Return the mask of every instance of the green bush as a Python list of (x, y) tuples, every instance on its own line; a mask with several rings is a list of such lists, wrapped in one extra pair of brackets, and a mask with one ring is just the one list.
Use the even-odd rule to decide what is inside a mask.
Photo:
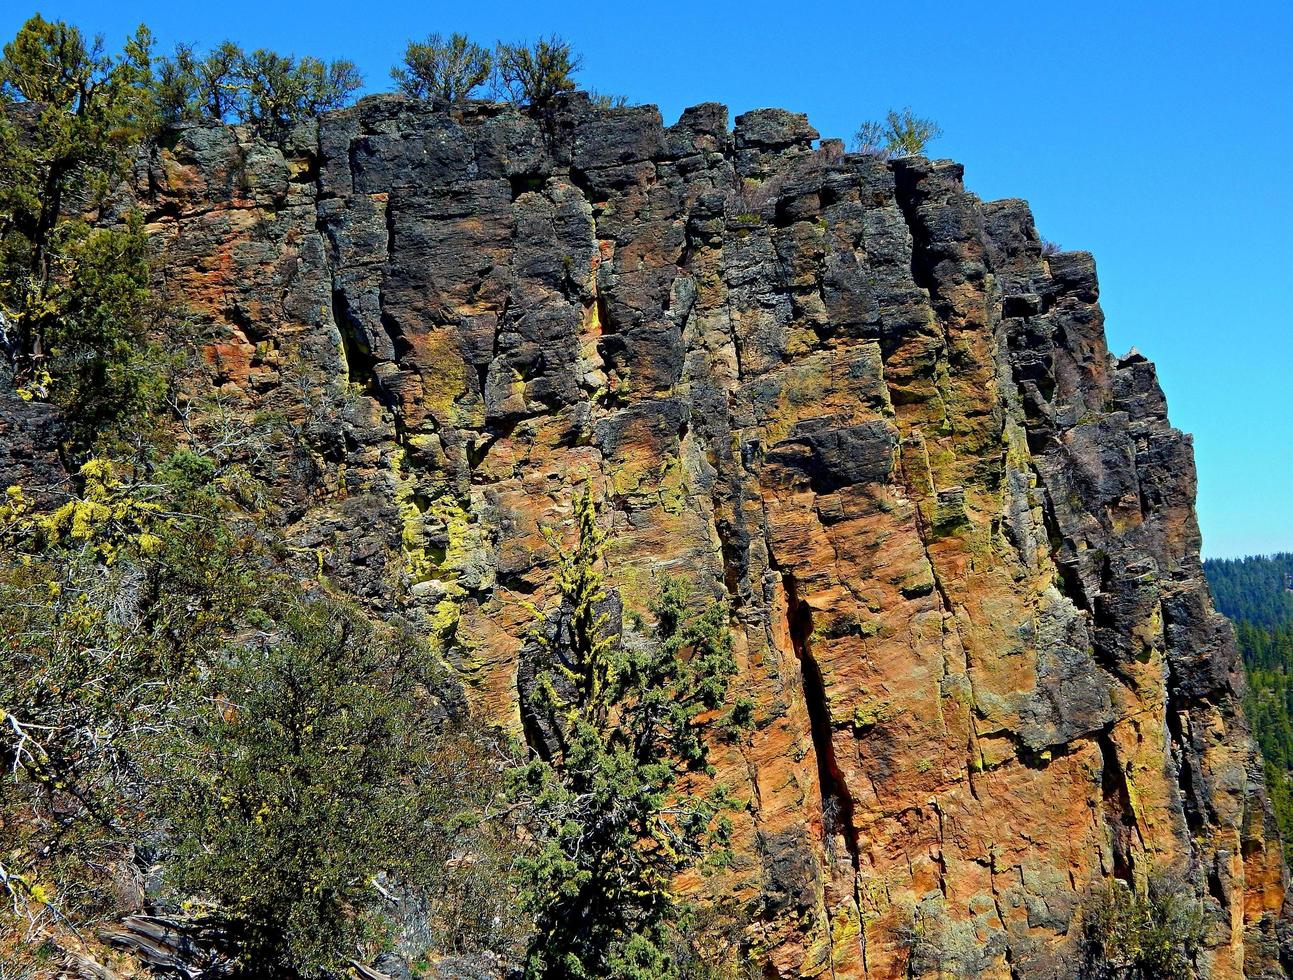
[(1120, 880), (1107, 880), (1094, 887), (1081, 908), (1086, 948), (1087, 977), (1112, 980), (1183, 980), (1195, 976), (1193, 961), (1206, 936), (1206, 925), (1201, 904), (1184, 882), (1160, 872), (1154, 872), (1142, 889), (1134, 890)]
[(108, 427), (121, 420), (136, 419), (159, 406), (166, 389), (148, 333), (159, 313), (151, 291), (150, 253), (140, 214), (132, 212), (124, 228), (89, 228), (76, 224), (65, 225), (59, 237), (60, 272), (48, 293), (53, 308), (40, 327), (45, 347), (43, 364), (51, 379), (48, 386), (50, 400), (62, 407), (75, 444), (86, 448)]
[(200, 670), (234, 631), (246, 627), (273, 578), (258, 566), (248, 542), (221, 517), (220, 493), (187, 452), (140, 471), (96, 458), (81, 467), (76, 495), (54, 509), (40, 510), (17, 488), (8, 489), (0, 514), (0, 664), (0, 828), (7, 843), (0, 865), (0, 915), (35, 898), (61, 920), (93, 917), (112, 910), (117, 897), (112, 868), (127, 862), (130, 848), (155, 834), (158, 815), (147, 806), (148, 764), (156, 738), (182, 718), (180, 679)]
[(405, 52), (403, 66), (392, 69), (391, 75), (401, 93), (412, 97), (456, 104), (466, 99), (490, 78), (494, 61), (489, 50), (471, 42), (465, 35), (454, 33), (447, 40), (438, 34), (432, 34), (421, 42), (409, 42)]
[(500, 43), (496, 48), (495, 61), (500, 86), (513, 101), (526, 104), (532, 111), (543, 112), (550, 108), (558, 96), (575, 89), (574, 74), (581, 67), (581, 58), (574, 53), (570, 44), (553, 35), (530, 44), (513, 45)]
[(69, 210), (92, 208), (123, 173), (130, 149), (142, 134), (150, 113), (142, 51), (149, 41), (140, 34), (126, 55), (107, 57), (98, 41), (88, 45), (78, 30), (61, 22), (47, 22), (38, 16), (31, 18), (4, 48), (0, 63), (0, 305), (8, 325), (5, 343), (21, 370), (43, 354), (43, 330), (58, 308), (50, 290), (58, 287), (62, 247), (81, 240), (85, 234), (64, 234), (59, 230)]
[(343, 106), (362, 85), (362, 79), (353, 63), (339, 59), (326, 63), (309, 55), (298, 59), (264, 49), (257, 49), (242, 59), (241, 72), (246, 88), (245, 100), (238, 106), (239, 115), (247, 121), (265, 125), (286, 125)]
[(346, 105), (362, 84), (362, 77), (353, 63), (343, 59), (326, 62), (311, 56), (297, 57), (259, 48), (249, 53), (228, 40), (200, 56), (193, 45), (178, 43), (172, 56), (159, 58), (151, 87), (161, 119), (168, 123), (211, 120), (249, 123), (269, 129), (288, 125)]
[(916, 116), (910, 108), (899, 110), (889, 110), (884, 121), (867, 121), (862, 124), (855, 135), (855, 148), (861, 153), (889, 157), (900, 157), (924, 154), (929, 143), (941, 135), (941, 128), (932, 120)]
[(433, 695), (440, 682), (438, 662), (424, 640), (409, 630), (381, 630), (343, 602), (321, 598), (292, 600), (272, 628), (230, 647), (207, 671), (186, 701), (194, 719), (162, 746), (158, 758), (164, 772), (154, 803), (168, 818), (169, 877), (173, 887), (231, 921), (243, 966), (261, 976), (288, 976), (342, 968), (361, 948), (373, 953), (384, 941), (382, 878), (406, 888), (427, 882), (448, 856), (448, 842), (477, 790), (471, 767), (447, 763), (435, 734), (442, 711)]

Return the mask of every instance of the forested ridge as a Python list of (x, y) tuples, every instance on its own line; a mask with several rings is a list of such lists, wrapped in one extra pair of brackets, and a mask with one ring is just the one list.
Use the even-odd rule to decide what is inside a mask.
[(1289, 676), (1293, 665), (1293, 553), (1280, 553), (1269, 556), (1254, 556), (1235, 559), (1210, 559), (1203, 565), (1219, 611), (1233, 620), (1249, 683), (1244, 706), (1253, 732), (1263, 752), (1268, 786), (1284, 842), (1286, 856), (1293, 859), (1293, 685)]

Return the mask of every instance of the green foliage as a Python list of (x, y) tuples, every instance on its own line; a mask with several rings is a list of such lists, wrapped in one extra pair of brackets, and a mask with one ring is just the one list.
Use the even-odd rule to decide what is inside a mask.
[(899, 157), (924, 154), (928, 143), (942, 134), (941, 128), (931, 120), (916, 116), (910, 108), (899, 110), (889, 110), (884, 121), (867, 121), (862, 124), (855, 135), (855, 147), (859, 152), (888, 157)]
[[(1217, 609), (1237, 623), (1246, 623), (1259, 627), (1276, 627), (1293, 624), (1293, 553), (1282, 553), (1269, 556), (1253, 556), (1237, 559), (1210, 559), (1204, 562), (1204, 570), (1216, 602)], [(1268, 661), (1260, 665), (1269, 667), (1285, 661)]]
[(597, 108), (605, 110), (624, 108), (629, 105), (629, 101), (627, 97), (623, 95), (616, 95), (589, 90), (588, 94), (591, 101)]
[(575, 89), (574, 74), (581, 67), (581, 58), (573, 52), (572, 45), (553, 35), (530, 44), (513, 45), (500, 43), (496, 48), (495, 61), (500, 86), (513, 101), (528, 105), (532, 111), (543, 112), (550, 108), (558, 96)]
[(224, 120), (232, 117), (240, 103), (242, 86), (241, 75), (243, 52), (232, 42), (226, 40), (201, 57), (191, 44), (177, 43), (173, 57), (159, 59), (156, 83), (157, 100), (162, 118), (168, 123), (205, 119)]
[(1248, 687), (1244, 701), (1245, 714), (1263, 755), (1267, 788), (1283, 844), (1286, 861), (1293, 862), (1293, 682), (1289, 679), (1293, 661), (1293, 553), (1269, 556), (1207, 561), (1203, 566), (1219, 610), (1234, 620), (1237, 641), (1246, 668)]
[(0, 879), (16, 876), (29, 884), (26, 897), (11, 887), (10, 898), (33, 898), (37, 884), (43, 891), (31, 915), (63, 917), (96, 914), (109, 907), (115, 893), (109, 867), (126, 856), (131, 842), (144, 838), (155, 819), (146, 806), (145, 754), (153, 736), (173, 722), (176, 679), (203, 664), (256, 605), (252, 586), (267, 584), (240, 534), (222, 521), (219, 488), (193, 466), (185, 452), (142, 474), (96, 459), (82, 466), (80, 492), (60, 507), (42, 512), (11, 487), (0, 515), (0, 617), (0, 699), (0, 829), (8, 845), (0, 861)]
[(745, 912), (730, 904), (686, 905), (667, 931), (664, 948), (668, 958), (668, 967), (672, 975), (687, 980), (763, 980), (766, 974), (746, 935), (751, 922)]
[(245, 87), (245, 100), (238, 107), (239, 114), (248, 121), (261, 124), (283, 126), (342, 106), (362, 84), (362, 79), (353, 63), (341, 59), (326, 63), (308, 55), (299, 59), (258, 48), (242, 60), (240, 69)]
[[(248, 975), (314, 971), (374, 950), (385, 932), (459, 951), (516, 946), (524, 927), (509, 891), (514, 839), (482, 815), (499, 782), (484, 741), (471, 733), (447, 731), (434, 656), (412, 632), (373, 625), (357, 611), (323, 594), (308, 594), (283, 566), (285, 551), (248, 510), (261, 495), (239, 461), (267, 449), (216, 411), (186, 421), (187, 449), (172, 453), (157, 409), (170, 382), (150, 340), (167, 315), (152, 292), (148, 244), (140, 215), (114, 215), (103, 207), (141, 136), (159, 123), (212, 115), (277, 126), (339, 104), (359, 85), (352, 65), (221, 47), (201, 58), (184, 46), (171, 58), (153, 59), (151, 36), (143, 28), (113, 57), (66, 25), (35, 17), (4, 50), (0, 72), (0, 335), (21, 395), (58, 404), (72, 429), (72, 461), (83, 465), (58, 499), (9, 487), (0, 503), (0, 878), (0, 961), (14, 953), (6, 938), (24, 929), (76, 928), (102, 916), (131, 909), (119, 884), (137, 854), (166, 864), (169, 889), (152, 898), (182, 910), (198, 909), (233, 926)], [(395, 892), (419, 911), (412, 926), (396, 915)]]
[(226, 41), (200, 56), (193, 45), (178, 43), (172, 56), (159, 59), (153, 88), (161, 118), (168, 123), (208, 120), (246, 122), (265, 128), (283, 127), (345, 105), (362, 85), (362, 77), (353, 63), (343, 59), (326, 62), (312, 56), (296, 57), (261, 48), (247, 53), (230, 41)]
[(0, 510), (0, 687), (0, 830), (7, 842), (0, 866), (0, 935), (19, 917), (75, 923), (119, 911), (119, 874), (140, 847), (166, 867), (169, 889), (156, 898), (228, 923), (249, 976), (295, 975), (374, 951), (388, 933), (401, 932), (400, 907), (419, 909), (408, 943), (432, 941), (445, 950), (510, 949), (524, 930), (510, 888), (513, 842), (498, 823), (481, 818), (500, 781), (485, 738), (450, 727), (439, 697), (440, 668), (431, 648), (410, 630), (373, 625), (356, 610), (323, 594), (303, 595), (294, 577), (278, 570), (272, 539), (230, 504), (234, 488), (212, 458), (184, 449), (135, 469), (95, 458), (82, 467), (79, 493), (58, 507), (42, 509), (13, 487)]
[(89, 45), (74, 27), (36, 17), (28, 21), (0, 58), (0, 290), (0, 338), (16, 370), (19, 392), (26, 398), (47, 398), (61, 406), (72, 429), (73, 448), (79, 453), (115, 423), (144, 411), (158, 400), (162, 391), (145, 338), (152, 308), (148, 251), (141, 218), (133, 214), (118, 228), (92, 228), (74, 215), (93, 209), (122, 174), (133, 143), (147, 131), (155, 114), (150, 93), (151, 36), (141, 27), (120, 56), (104, 55), (100, 41)]
[(405, 884), (417, 882), (444, 860), (444, 832), (460, 820), (463, 794), (452, 791), (468, 770), (445, 766), (434, 737), (438, 664), (425, 642), (409, 630), (379, 631), (354, 609), (332, 599), (291, 600), (273, 628), (229, 648), (183, 701), (197, 713), (159, 755), (165, 773), (155, 803), (170, 817), (171, 881), (183, 893), (211, 903), (234, 922), (244, 964), (264, 975), (295, 975), (344, 966), (358, 946), (372, 946), (381, 936), (374, 915), (385, 902), (374, 881), (380, 875)]
[(56, 231), (69, 206), (91, 207), (121, 173), (129, 150), (141, 134), (147, 100), (141, 49), (149, 41), (140, 31), (128, 54), (115, 58), (105, 55), (99, 42), (88, 45), (78, 30), (63, 23), (45, 21), (39, 15), (30, 19), (0, 57), (0, 299), (8, 326), (6, 342), (12, 354), (29, 357), (40, 352), (39, 324), (48, 316), (51, 300), (48, 293), (57, 271)]
[(573, 551), (558, 550), (560, 607), (540, 620), (545, 656), (536, 681), (533, 708), (552, 745), (538, 747), (537, 757), (510, 772), (511, 791), (536, 847), (520, 864), (527, 881), (524, 902), (536, 918), (537, 932), (526, 961), (527, 977), (670, 977), (680, 975), (667, 947), (671, 928), (681, 913), (670, 891), (673, 877), (698, 861), (705, 843), (721, 842), (731, 828), (719, 814), (726, 802), (720, 792), (705, 799), (686, 794), (678, 783), (687, 770), (704, 766), (705, 748), (697, 718), (721, 705), (734, 666), (725, 606), (713, 601), (697, 613), (683, 583), (666, 579), (652, 607), (656, 624), (647, 636), (617, 636), (611, 632), (602, 565), (606, 541), (589, 491), (577, 501), (579, 539)]
[(1161, 873), (1152, 873), (1144, 890), (1134, 891), (1121, 881), (1107, 880), (1093, 890), (1082, 905), (1082, 915), (1086, 944), (1086, 976), (1111, 980), (1175, 980), (1196, 976), (1192, 960), (1206, 939), (1206, 927), (1201, 903), (1181, 882)]
[(402, 93), (411, 97), (455, 104), (466, 99), (490, 78), (494, 66), (491, 51), (470, 41), (465, 35), (454, 33), (446, 40), (439, 34), (431, 34), (423, 42), (410, 42), (406, 48), (403, 66), (392, 69), (391, 75)]
[(48, 295), (51, 306), (49, 315), (37, 322), (45, 349), (42, 367), (49, 375), (48, 398), (63, 408), (76, 446), (87, 446), (117, 420), (135, 419), (158, 406), (165, 392), (165, 381), (147, 333), (157, 315), (151, 291), (150, 254), (140, 215), (132, 213), (124, 227), (90, 229), (78, 224), (64, 224), (58, 237), (59, 274), (51, 283)]

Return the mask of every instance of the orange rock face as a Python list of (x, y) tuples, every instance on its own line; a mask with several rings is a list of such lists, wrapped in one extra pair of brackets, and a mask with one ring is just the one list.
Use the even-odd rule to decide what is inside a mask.
[(441, 639), (473, 712), (505, 726), (519, 726), (517, 679), (532, 613), (552, 596), (552, 559), (542, 529), (569, 533), (573, 495), (590, 480), (614, 534), (609, 574), (626, 608), (641, 609), (659, 574), (682, 574), (732, 610), (740, 672), (729, 698), (753, 704), (753, 728), (730, 733), (714, 720), (714, 777), (739, 799), (734, 858), (724, 871), (681, 883), (700, 894), (741, 904), (776, 977), (1080, 976), (1082, 896), (1104, 877), (1142, 883), (1154, 869), (1179, 874), (1206, 910), (1210, 940), (1198, 966), (1217, 979), (1278, 969), (1276, 927), (1284, 913), (1286, 874), (1239, 704), (1240, 673), (1228, 625), (1214, 613), (1199, 565), (1191, 442), (1170, 426), (1151, 364), (1107, 352), (1093, 261), (1085, 252), (1046, 255), (1023, 202), (982, 203), (965, 190), (957, 164), (844, 155), (793, 113), (761, 109), (727, 126), (726, 109), (700, 105), (666, 129), (654, 107), (600, 110), (575, 97), (546, 126), (503, 106), (473, 105), (450, 116), (393, 99), (372, 99), (272, 143), (228, 127), (186, 129), (148, 161), (140, 189), (169, 291), (186, 305), (221, 401), (240, 419), (284, 417), (295, 437), (260, 462), (281, 490), (281, 518), (304, 555), (377, 611), (416, 615)]

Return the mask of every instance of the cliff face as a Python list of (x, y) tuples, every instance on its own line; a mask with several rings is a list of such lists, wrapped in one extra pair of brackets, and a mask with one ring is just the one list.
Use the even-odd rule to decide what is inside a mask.
[(256, 420), (279, 412), (300, 438), (256, 450), (278, 488), (283, 522), (309, 564), (380, 611), (415, 609), (441, 635), (474, 712), (519, 728), (517, 680), (531, 613), (552, 595), (552, 556), (540, 528), (568, 528), (574, 492), (589, 480), (614, 527), (610, 578), (628, 608), (640, 607), (658, 573), (682, 574), (733, 605), (740, 672), (731, 695), (753, 704), (752, 727), (714, 735), (715, 778), (742, 800), (731, 866), (688, 887), (746, 902), (780, 976), (891, 977), (907, 970), (913, 921), (953, 974), (1077, 976), (1077, 906), (1094, 880), (1180, 873), (1209, 910), (1208, 976), (1277, 971), (1276, 931), (1287, 882), (1255, 755), (1238, 712), (1239, 668), (1228, 625), (1213, 610), (1199, 564), (1191, 441), (1170, 426), (1152, 363), (1106, 350), (1093, 258), (1082, 252), (1046, 256), (1023, 201), (979, 202), (953, 162), (849, 156), (793, 113), (760, 109), (728, 123), (724, 107), (699, 105), (666, 129), (654, 107), (598, 110), (576, 97), (544, 125), (504, 106), (474, 105), (452, 115), (384, 97), (269, 142), (228, 126), (181, 130), (138, 164), (136, 183), (171, 296), (184, 305), (211, 369), (228, 438), (255, 440)]

